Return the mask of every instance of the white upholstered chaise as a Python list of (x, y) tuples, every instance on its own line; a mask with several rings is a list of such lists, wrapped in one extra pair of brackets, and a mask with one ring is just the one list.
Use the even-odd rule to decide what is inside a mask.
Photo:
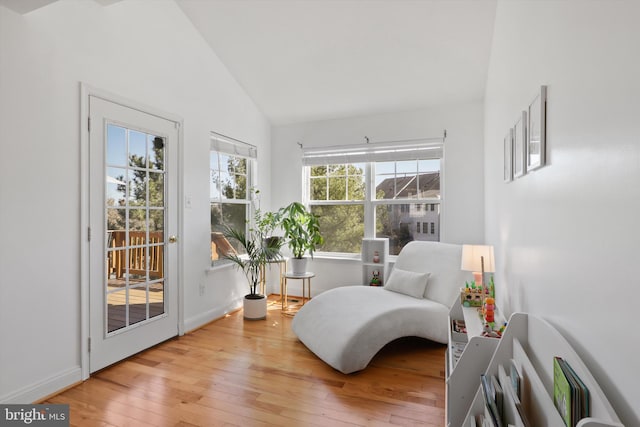
[[(398, 257), (385, 287), (348, 286), (331, 289), (316, 296), (303, 306), (293, 319), (292, 328), (300, 340), (314, 353), (333, 368), (344, 373), (350, 373), (364, 369), (376, 353), (389, 342), (402, 337), (413, 336), (420, 337), (443, 343), (447, 342), (447, 318), (449, 310), (465, 281), (471, 279), (470, 273), (460, 270), (462, 246), (435, 242), (411, 242), (404, 247)], [(426, 278), (426, 290), (419, 289), (422, 298), (406, 295), (411, 293), (415, 294), (423, 278)], [(388, 290), (390, 284), (401, 292)], [(399, 278), (409, 278), (409, 280), (396, 280)]]

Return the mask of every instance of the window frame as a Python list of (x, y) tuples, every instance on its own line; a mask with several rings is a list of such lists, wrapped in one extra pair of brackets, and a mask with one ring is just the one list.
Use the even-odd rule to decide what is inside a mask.
[[(418, 156), (415, 160), (438, 160), (440, 185), (439, 198), (432, 197), (422, 198), (388, 199), (376, 199), (375, 190), (375, 160), (366, 162), (356, 161), (349, 163), (327, 163), (326, 165), (364, 164), (365, 200), (311, 200), (311, 168), (318, 165), (303, 165), (303, 202), (308, 206), (345, 205), (364, 205), (364, 233), (363, 238), (371, 238), (376, 236), (376, 209), (381, 206), (394, 205), (409, 205), (409, 212), (412, 205), (425, 205), (424, 213), (436, 211), (435, 205), (439, 205), (439, 229), (442, 229), (444, 197), (444, 145), (439, 158), (422, 158)], [(314, 253), (321, 257), (352, 258), (360, 253), (318, 251)], [(393, 161), (400, 162), (408, 159), (386, 160)], [(427, 209), (426, 205), (432, 205), (431, 210)], [(438, 242), (442, 237), (438, 232)], [(421, 173), (418, 169), (415, 174), (419, 175)]]
[[(254, 189), (256, 184), (257, 159), (257, 150), (255, 146), (211, 131), (211, 143), (209, 151), (209, 206), (211, 210), (212, 204), (229, 205), (245, 205), (245, 233), (249, 232), (255, 209), (252, 196), (252, 189)], [(221, 186), (217, 189), (218, 197), (211, 197), (211, 186), (213, 185), (214, 171), (212, 167), (211, 157), (212, 153), (217, 153), (218, 163), (217, 171), (220, 177), (223, 170), (221, 163), (221, 155), (236, 159), (244, 159), (246, 163), (245, 187), (245, 198), (224, 198)], [(232, 265), (231, 261), (223, 259), (214, 260), (211, 252), (211, 268), (221, 267), (227, 265)], [(209, 227), (211, 234), (213, 231), (213, 224), (211, 222)]]

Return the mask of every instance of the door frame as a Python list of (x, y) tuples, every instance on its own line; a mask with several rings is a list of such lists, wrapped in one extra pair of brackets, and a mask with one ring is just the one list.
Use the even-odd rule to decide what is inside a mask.
[[(89, 155), (89, 97), (92, 96), (174, 122), (178, 125), (178, 152), (177, 167), (178, 181), (177, 208), (178, 230), (177, 253), (178, 327), (178, 336), (184, 335), (184, 312), (183, 307), (184, 295), (184, 247), (183, 243), (184, 229), (184, 184), (183, 180), (184, 160), (184, 147), (183, 120), (180, 116), (157, 109), (107, 91), (93, 87), (80, 81), (80, 221), (80, 337), (79, 356), (82, 379), (86, 381), (90, 377), (89, 354), (90, 322), (90, 303), (89, 214), (89, 171), (90, 160)], [(94, 235), (99, 230), (93, 230)], [(99, 125), (91, 124), (95, 128)]]

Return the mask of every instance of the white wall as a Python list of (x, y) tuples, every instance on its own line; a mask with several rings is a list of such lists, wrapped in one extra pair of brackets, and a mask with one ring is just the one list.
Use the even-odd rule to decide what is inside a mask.
[[(22, 16), (0, 6), (0, 237), (0, 402), (30, 402), (80, 379), (80, 204), (79, 81), (184, 118), (184, 194), (192, 198), (192, 208), (184, 211), (184, 233), (180, 241), (184, 248), (184, 318), (188, 330), (235, 308), (246, 291), (245, 279), (230, 268), (208, 273), (209, 259), (209, 132), (213, 130), (257, 145), (261, 163), (270, 164), (270, 126), (173, 1), (124, 1), (105, 8), (96, 2), (63, 0)], [(260, 167), (259, 172), (264, 204), (269, 202), (270, 175), (268, 167)], [(204, 286), (204, 296), (199, 296), (199, 284)]]
[[(566, 336), (592, 371), (625, 425), (640, 425), (640, 417), (637, 357), (639, 347), (637, 325), (637, 269), (640, 252), (637, 214), (640, 209), (640, 107), (640, 58), (638, 54), (640, 3), (636, 1), (501, 1), (498, 6), (485, 104), (486, 237), (496, 248), (496, 277), (498, 300), (507, 312), (526, 311), (545, 317)], [(508, 184), (502, 182), (502, 137), (543, 84), (548, 85), (548, 166)]]
[[(373, 141), (383, 141), (442, 136), (446, 128), (444, 179), (444, 205), (442, 215), (441, 241), (452, 243), (484, 243), (483, 160), (483, 108), (480, 102), (471, 104), (445, 106), (438, 108), (344, 119), (306, 123), (274, 127), (272, 133), (272, 203), (274, 207), (284, 206), (294, 200), (302, 200), (302, 176), (301, 153), (298, 142), (308, 147), (356, 144), (362, 144), (366, 135)], [(355, 261), (315, 260), (310, 267), (322, 262), (322, 272), (313, 281), (314, 289), (320, 291), (343, 284), (352, 284), (361, 282), (361, 265)], [(329, 267), (331, 275), (325, 275), (325, 267)], [(321, 271), (319, 265), (314, 271)]]

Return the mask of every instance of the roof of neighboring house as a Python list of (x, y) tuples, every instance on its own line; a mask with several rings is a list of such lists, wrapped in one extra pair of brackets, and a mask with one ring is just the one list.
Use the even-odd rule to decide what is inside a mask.
[(437, 197), (440, 193), (440, 172), (431, 172), (405, 177), (394, 177), (383, 180), (376, 188), (376, 194), (380, 191), (384, 192), (384, 199), (424, 198)]

